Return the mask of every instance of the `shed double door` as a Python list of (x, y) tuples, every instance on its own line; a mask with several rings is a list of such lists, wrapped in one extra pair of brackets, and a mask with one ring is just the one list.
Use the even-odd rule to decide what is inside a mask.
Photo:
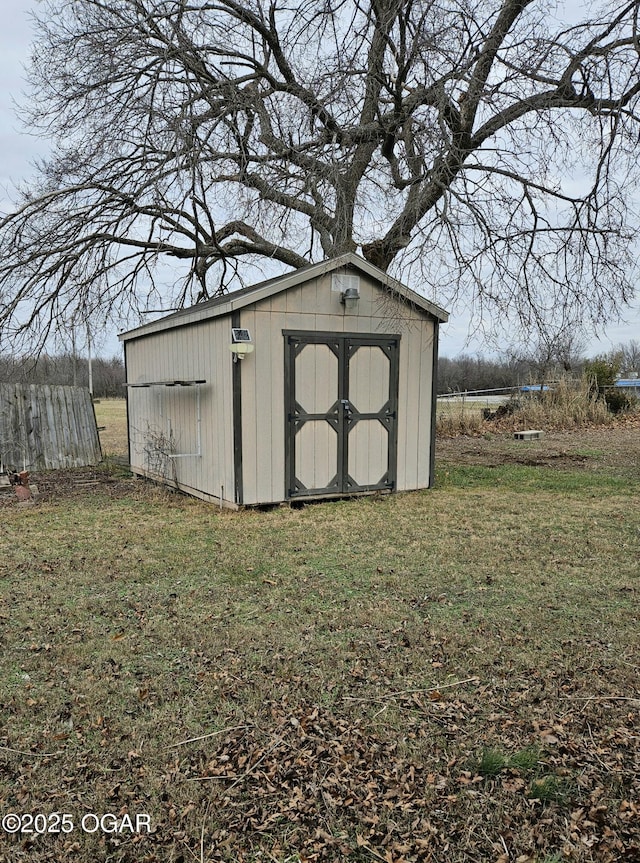
[(292, 498), (338, 495), (377, 490), (394, 490), (396, 481), (399, 336), (308, 333), (285, 333), (286, 469), (287, 497)]

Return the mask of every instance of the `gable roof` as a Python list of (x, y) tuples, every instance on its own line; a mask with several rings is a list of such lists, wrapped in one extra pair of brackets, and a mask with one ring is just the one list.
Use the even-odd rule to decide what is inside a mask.
[(245, 288), (232, 292), (175, 312), (126, 332), (119, 334), (118, 338), (123, 342), (142, 336), (195, 323), (216, 317), (227, 315), (244, 307), (292, 288), (312, 279), (345, 267), (349, 267), (357, 269), (379, 282), (390, 291), (423, 311), (431, 317), (441, 322), (448, 321), (448, 313), (354, 253), (347, 253), (338, 257), (304, 267)]

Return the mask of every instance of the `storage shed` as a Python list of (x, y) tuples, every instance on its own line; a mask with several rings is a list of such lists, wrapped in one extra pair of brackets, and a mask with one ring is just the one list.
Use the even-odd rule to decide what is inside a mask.
[(384, 491), (424, 489), (433, 483), (438, 325), (447, 320), (447, 313), (361, 258), (350, 253), (196, 305), (120, 335), (125, 352), (130, 467), (135, 474), (163, 481), (195, 496), (232, 507)]

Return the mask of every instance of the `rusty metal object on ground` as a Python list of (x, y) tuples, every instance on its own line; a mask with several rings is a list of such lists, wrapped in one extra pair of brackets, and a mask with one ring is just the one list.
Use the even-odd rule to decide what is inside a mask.
[(10, 474), (10, 482), (14, 487), (16, 496), (19, 502), (29, 501), (32, 497), (32, 493), (29, 484), (29, 472), (25, 470), (20, 472)]

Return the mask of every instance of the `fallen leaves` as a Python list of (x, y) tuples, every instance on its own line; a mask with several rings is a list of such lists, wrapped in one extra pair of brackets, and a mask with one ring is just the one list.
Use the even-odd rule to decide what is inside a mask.
[[(638, 850), (637, 805), (626, 799), (612, 807), (611, 789), (598, 784), (585, 796), (574, 779), (600, 771), (601, 763), (583, 747), (587, 738), (576, 738), (576, 726), (570, 718), (551, 725), (531, 724), (528, 738), (544, 739), (543, 731), (554, 731), (541, 754), (541, 774), (534, 762), (520, 770), (511, 764), (496, 779), (476, 774), (465, 757), (445, 759), (432, 748), (439, 770), (428, 770), (434, 762), (415, 755), (428, 744), (435, 727), (415, 710), (396, 739), (376, 733), (368, 722), (350, 719), (316, 705), (289, 705), (286, 700), (263, 705), (262, 722), (235, 728), (204, 741), (212, 745), (180, 760), (171, 782), (192, 781), (207, 787), (207, 801), (217, 817), (202, 827), (208, 861), (250, 860), (249, 849), (270, 849), (271, 859), (285, 860), (295, 853), (305, 862), (346, 860), (357, 853), (388, 863), (418, 863), (431, 860), (505, 860), (526, 863), (560, 851), (567, 860), (613, 863)], [(454, 698), (449, 703), (425, 702), (441, 715), (471, 718), (473, 706)], [(613, 747), (625, 742), (625, 728), (609, 739)], [(535, 787), (543, 789), (547, 799), (531, 795)], [(415, 693), (400, 693), (410, 704)]]

